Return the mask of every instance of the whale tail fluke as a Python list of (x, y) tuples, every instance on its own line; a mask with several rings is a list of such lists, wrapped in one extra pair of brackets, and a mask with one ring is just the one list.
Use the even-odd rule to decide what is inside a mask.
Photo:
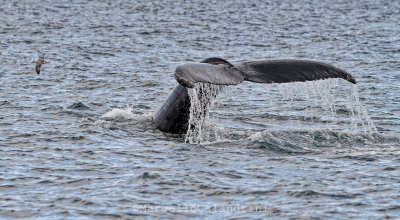
[(211, 57), (204, 60), (199, 63), (184, 64), (176, 67), (174, 73), (176, 80), (182, 85), (189, 88), (193, 88), (195, 83), (199, 82), (220, 85), (236, 85), (242, 83), (244, 80), (259, 83), (277, 83), (300, 82), (326, 79), (333, 78), (342, 78), (356, 85), (356, 81), (352, 75), (343, 70), (331, 65), (319, 62), (304, 60), (275, 60), (261, 61), (243, 62), (233, 65), (224, 59), (215, 57)]
[[(200, 104), (200, 110), (197, 115), (193, 113), (193, 116), (196, 120), (207, 114), (210, 102), (215, 97), (219, 90), (214, 91), (207, 96), (207, 87), (199, 87), (190, 90), (187, 88), (194, 88), (196, 83), (207, 83), (217, 85), (236, 85), (242, 83), (244, 80), (259, 83), (277, 83), (300, 82), (333, 78), (342, 78), (352, 83), (356, 83), (355, 78), (345, 71), (328, 64), (318, 62), (301, 60), (278, 60), (247, 62), (243, 62), (233, 65), (224, 59), (215, 57), (211, 57), (204, 60), (199, 63), (193, 63), (180, 65), (175, 68), (174, 73), (175, 78), (179, 83), (155, 113), (153, 117), (153, 121), (159, 129), (165, 132), (174, 133), (196, 132), (198, 128), (201, 134), (201, 128), (189, 123), (192, 105)], [(200, 99), (193, 104), (189, 93), (195, 93)]]

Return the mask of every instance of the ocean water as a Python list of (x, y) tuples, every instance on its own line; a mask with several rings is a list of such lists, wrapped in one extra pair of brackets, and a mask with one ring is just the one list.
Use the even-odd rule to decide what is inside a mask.
[[(307, 1), (153, 1), (73, 1), (1, 1), (0, 9), (0, 218), (53, 219), (123, 219), (142, 218), (193, 219), (256, 219), (260, 218), (287, 219), (396, 219), (400, 217), (400, 1)], [(202, 131), (179, 135), (166, 134), (156, 129), (152, 122), (152, 114), (177, 84), (173, 76), (174, 67), (188, 62), (197, 62), (212, 55), (223, 58), (234, 64), (242, 61), (297, 58), (326, 62), (346, 70), (357, 79), (357, 86), (338, 79), (303, 83), (277, 84), (260, 84), (245, 82), (240, 85), (221, 88), (207, 116), (202, 121)], [(40, 76), (36, 74), (33, 60), (45, 53), (46, 64), (42, 65)]]

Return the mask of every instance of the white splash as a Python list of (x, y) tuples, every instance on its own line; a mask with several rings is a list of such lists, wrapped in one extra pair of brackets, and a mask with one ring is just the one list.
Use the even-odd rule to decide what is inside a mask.
[(132, 111), (133, 108), (127, 104), (125, 108), (115, 108), (108, 112), (102, 115), (100, 118), (113, 119), (135, 119), (139, 117), (141, 115), (134, 114)]
[(148, 127), (151, 122), (152, 118), (152, 114), (151, 113), (141, 114), (136, 114), (132, 112), (133, 108), (133, 107), (127, 104), (125, 108), (115, 108), (107, 112), (101, 116), (91, 125), (96, 126), (97, 126), (109, 129), (122, 128), (125, 126), (129, 126), (136, 127), (134, 126)]

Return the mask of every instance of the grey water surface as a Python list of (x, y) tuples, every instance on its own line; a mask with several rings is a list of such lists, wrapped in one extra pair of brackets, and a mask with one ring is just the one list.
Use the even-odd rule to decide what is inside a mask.
[[(189, 218), (248, 219), (266, 218), (365, 219), (400, 219), (400, 1), (347, 1), (343, 0), (315, 1), (309, 0), (247, 1), (145, 1), (94, 1), (73, 0), (69, 1), (0, 1), (0, 218), (78, 219), (153, 218), (185, 219)], [(209, 138), (189, 142), (184, 135), (172, 135), (159, 132), (151, 122), (152, 114), (177, 83), (173, 76), (174, 66), (189, 62), (196, 62), (211, 56), (221, 57), (232, 63), (255, 60), (296, 58), (327, 62), (350, 72), (358, 82), (355, 87), (342, 79), (280, 85), (267, 85), (246, 82), (238, 86), (225, 88), (216, 99), (208, 121)], [(40, 75), (36, 75), (34, 60), (43, 52), (48, 63), (43, 64)]]

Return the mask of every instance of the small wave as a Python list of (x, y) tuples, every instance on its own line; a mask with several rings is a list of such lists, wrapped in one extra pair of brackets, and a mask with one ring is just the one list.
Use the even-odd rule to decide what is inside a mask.
[(394, 211), (400, 211), (400, 205), (390, 205), (383, 208), (377, 210), (383, 212)]
[(137, 179), (157, 179), (161, 177), (161, 175), (157, 173), (153, 173), (153, 174), (146, 172), (144, 172), (144, 173), (138, 176)]
[[(395, 145), (400, 139), (389, 135), (381, 134), (377, 132), (356, 132), (345, 130), (318, 129), (278, 130), (250, 130), (230, 129), (214, 127), (212, 133), (218, 133), (211, 142), (200, 143), (200, 145), (216, 148), (224, 148), (227, 146), (231, 147), (243, 148), (244, 145), (246, 148), (262, 150), (260, 152), (273, 155), (293, 155), (316, 154), (327, 154), (330, 152), (337, 157), (354, 160), (369, 161), (375, 161), (379, 155), (375, 155), (374, 149), (378, 146), (391, 150), (388, 146)], [(398, 148), (392, 150), (393, 154), (397, 154)]]
[(5, 106), (10, 105), (12, 104), (8, 101), (0, 101), (0, 106)]
[(67, 108), (72, 109), (77, 109), (81, 110), (85, 109), (89, 109), (89, 107), (85, 105), (81, 102), (77, 102), (75, 103), (74, 103)]
[(320, 192), (312, 190), (303, 190), (305, 191), (300, 191), (288, 192), (289, 195), (295, 197), (327, 197), (338, 198), (342, 198), (346, 199), (355, 198), (358, 196), (360, 196), (360, 194), (345, 193), (341, 194), (337, 194)]

